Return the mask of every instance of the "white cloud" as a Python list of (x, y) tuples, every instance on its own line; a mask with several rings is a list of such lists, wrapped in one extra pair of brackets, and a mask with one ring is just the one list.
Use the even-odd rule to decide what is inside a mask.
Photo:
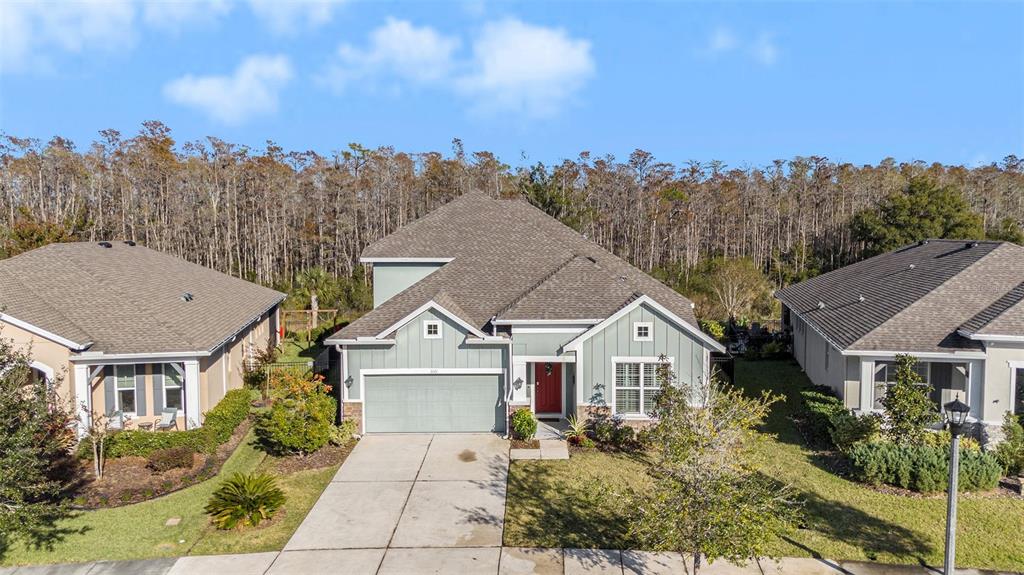
[(416, 27), (407, 21), (388, 18), (385, 24), (371, 31), (366, 49), (361, 49), (348, 44), (339, 45), (336, 61), (329, 66), (323, 79), (339, 92), (353, 82), (390, 77), (420, 83), (439, 81), (449, 75), (453, 62), (453, 54), (459, 45), (459, 39), (446, 36), (429, 27)]
[(736, 48), (738, 41), (735, 35), (730, 29), (723, 27), (719, 27), (713, 33), (708, 40), (706, 51), (710, 54), (716, 54), (730, 51)]
[(88, 0), (54, 3), (35, 0), (15, 0), (0, 3), (0, 68), (4, 72), (47, 67), (51, 64), (45, 53), (50, 48), (75, 53), (88, 49), (114, 50), (130, 46), (136, 40), (132, 24), (135, 12), (133, 4), (126, 0)]
[(485, 24), (473, 45), (473, 57), (470, 73), (457, 79), (456, 86), (460, 92), (474, 100), (474, 109), (479, 112), (512, 112), (537, 117), (552, 116), (576, 94), (593, 74), (595, 69), (589, 41), (571, 38), (564, 29), (529, 25), (514, 18)]
[(292, 35), (298, 33), (304, 28), (311, 28), (321, 26), (327, 23), (333, 18), (334, 9), (345, 0), (249, 0), (250, 7), (254, 14), (268, 26), (272, 32), (283, 35)]
[(761, 33), (751, 48), (754, 59), (765, 66), (770, 66), (776, 63), (778, 58), (779, 50), (772, 36), (766, 33)]
[(230, 0), (156, 0), (144, 2), (142, 8), (143, 22), (154, 27), (177, 31), (185, 25), (200, 22), (205, 23), (213, 21), (230, 12), (234, 6)]
[(779, 49), (772, 34), (765, 32), (760, 33), (757, 37), (752, 40), (741, 37), (729, 28), (720, 26), (709, 35), (705, 44), (697, 53), (702, 57), (717, 58), (736, 52), (747, 56), (763, 66), (772, 66), (777, 62), (779, 55)]
[(278, 107), (279, 93), (293, 76), (291, 64), (285, 56), (254, 55), (244, 59), (232, 75), (191, 76), (187, 75), (172, 81), (164, 86), (164, 95), (173, 102), (200, 110), (214, 120), (227, 124), (238, 125), (256, 116), (275, 112)]

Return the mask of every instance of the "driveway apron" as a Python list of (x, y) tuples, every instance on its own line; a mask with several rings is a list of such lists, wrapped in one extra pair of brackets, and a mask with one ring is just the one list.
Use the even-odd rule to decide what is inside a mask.
[[(366, 436), (360, 441), (293, 536), (277, 563), (305, 562), (304, 554), (290, 552), (315, 550), (325, 564), (344, 564), (346, 573), (358, 574), (395, 573), (496, 573), (501, 551), (508, 466), (508, 443), (494, 434), (390, 434)], [(271, 573), (284, 567), (275, 563)]]

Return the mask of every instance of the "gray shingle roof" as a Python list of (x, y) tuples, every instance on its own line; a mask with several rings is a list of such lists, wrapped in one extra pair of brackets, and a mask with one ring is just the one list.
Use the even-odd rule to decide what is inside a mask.
[[(6, 314), (80, 344), (92, 343), (88, 350), (109, 353), (152, 353), (210, 351), (283, 299), (284, 294), (145, 247), (111, 241), (111, 248), (83, 242), (53, 244), (0, 261), (0, 309)], [(187, 292), (193, 295), (192, 301), (182, 301), (182, 295)]]
[(349, 338), (375, 336), (441, 293), (458, 304), (462, 319), (484, 331), (493, 316), (505, 319), (600, 319), (610, 316), (637, 292), (648, 295), (695, 328), (697, 323), (689, 300), (526, 202), (518, 199), (496, 199), (476, 192), (458, 198), (365, 248), (363, 258), (454, 258), (451, 262), (339, 331), (333, 338)]
[(1019, 336), (1024, 335), (1024, 282), (1022, 282), (962, 325), (961, 329), (967, 333), (983, 335), (1006, 335)]
[(957, 335), (959, 327), (1024, 280), (1024, 248), (1005, 242), (972, 242), (956, 240), (929, 240), (880, 255), (780, 290), (777, 295), (780, 300), (828, 338), (841, 349), (868, 351), (907, 351), (928, 352), (978, 348), (980, 344)]

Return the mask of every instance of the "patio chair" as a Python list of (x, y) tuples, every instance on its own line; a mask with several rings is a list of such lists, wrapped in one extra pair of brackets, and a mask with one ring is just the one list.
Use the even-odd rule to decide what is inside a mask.
[(158, 431), (168, 430), (173, 428), (177, 429), (178, 408), (166, 408), (161, 411), (161, 415), (155, 424), (154, 429)]
[(107, 417), (107, 429), (111, 431), (119, 431), (125, 429), (125, 422), (123, 412), (119, 410), (110, 413)]

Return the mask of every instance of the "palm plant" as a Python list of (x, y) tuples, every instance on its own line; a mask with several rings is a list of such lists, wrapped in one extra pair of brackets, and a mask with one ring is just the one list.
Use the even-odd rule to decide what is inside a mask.
[(588, 429), (587, 421), (576, 416), (573, 415), (568, 418), (568, 427), (565, 432), (566, 439), (570, 442), (576, 444), (580, 443), (586, 436)]
[(277, 486), (273, 477), (265, 473), (246, 474), (236, 473), (224, 482), (213, 494), (205, 509), (215, 526), (220, 529), (233, 529), (240, 526), (256, 526), (265, 520), (269, 520), (284, 503), (285, 499), (283, 491)]

